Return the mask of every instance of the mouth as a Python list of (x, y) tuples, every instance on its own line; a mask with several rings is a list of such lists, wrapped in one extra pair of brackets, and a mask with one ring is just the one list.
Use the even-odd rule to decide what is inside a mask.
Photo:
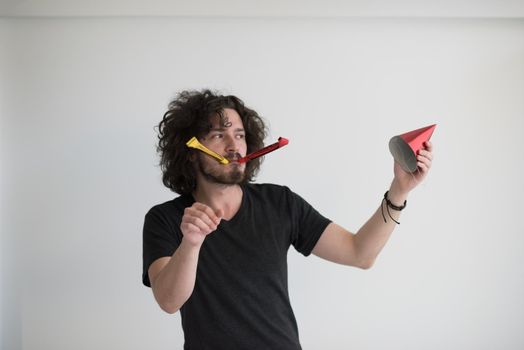
[(232, 155), (232, 154), (224, 157), (231, 163), (241, 164), (240, 163), (240, 159), (242, 159), (241, 155), (237, 153), (237, 154)]
[(228, 159), (229, 161), (229, 165), (231, 165), (238, 166), (242, 164), (243, 163), (239, 162), (239, 159)]

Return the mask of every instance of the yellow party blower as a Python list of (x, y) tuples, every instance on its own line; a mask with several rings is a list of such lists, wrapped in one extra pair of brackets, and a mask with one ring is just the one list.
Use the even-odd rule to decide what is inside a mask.
[(225, 165), (229, 164), (229, 160), (209, 149), (200, 143), (196, 137), (192, 137), (186, 144), (188, 147), (192, 148), (197, 149), (217, 159), (220, 163)]

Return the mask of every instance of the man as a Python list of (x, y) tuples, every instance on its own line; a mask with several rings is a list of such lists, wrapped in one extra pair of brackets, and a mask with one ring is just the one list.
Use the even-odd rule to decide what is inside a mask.
[[(418, 155), (418, 171), (414, 174), (406, 173), (395, 163), (393, 182), (379, 208), (356, 234), (351, 233), (321, 215), (303, 199), (285, 186), (251, 183), (260, 165), (260, 158), (240, 164), (238, 159), (263, 147), (265, 124), (255, 111), (248, 109), (238, 97), (217, 95), (210, 91), (183, 91), (171, 104), (159, 126), (159, 145), (164, 185), (181, 195), (170, 201), (155, 206), (146, 214), (144, 226), (143, 283), (152, 288), (155, 299), (163, 310), (172, 314), (180, 309), (186, 349), (301, 349), (296, 322), (289, 300), (287, 281), (287, 252), (290, 245), (306, 256), (312, 253), (329, 261), (365, 269), (370, 268), (392, 232), (409, 192), (425, 177), (431, 165), (432, 147), (428, 141)], [(224, 165), (208, 155), (186, 147), (185, 143), (195, 135), (204, 146), (228, 159), (230, 164)]]

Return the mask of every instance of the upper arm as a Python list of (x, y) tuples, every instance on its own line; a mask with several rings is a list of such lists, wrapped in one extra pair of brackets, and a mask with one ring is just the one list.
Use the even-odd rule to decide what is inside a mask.
[(326, 227), (315, 246), (312, 252), (315, 255), (326, 260), (337, 263), (350, 266), (361, 267), (366, 266), (359, 259), (357, 252), (358, 252), (356, 244), (355, 235), (336, 224), (332, 222)]
[(163, 269), (169, 262), (171, 258), (171, 257), (167, 256), (159, 258), (152, 263), (151, 264), (148, 269), (148, 274), (152, 289), (154, 287), (155, 281), (159, 274)]

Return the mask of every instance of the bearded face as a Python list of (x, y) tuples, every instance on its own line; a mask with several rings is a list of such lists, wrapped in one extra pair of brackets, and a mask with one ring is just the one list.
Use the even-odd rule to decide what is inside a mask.
[[(209, 157), (203, 154), (200, 154), (198, 160), (198, 168), (203, 177), (210, 182), (219, 184), (232, 185), (241, 183), (244, 178), (245, 165), (232, 161), (232, 157), (224, 156), (231, 162), (227, 165), (223, 165), (211, 159), (214, 164), (210, 164), (210, 159), (204, 159)], [(235, 156), (237, 160), (241, 156)]]
[(245, 133), (242, 121), (235, 109), (224, 108), (222, 116), (217, 115), (210, 118), (211, 127), (208, 133), (199, 140), (204, 146), (228, 159), (230, 164), (225, 165), (221, 164), (208, 155), (200, 152), (197, 154), (196, 165), (197, 169), (204, 179), (212, 183), (228, 185), (240, 184), (244, 180), (245, 172), (245, 163), (240, 164), (236, 161), (246, 154), (247, 148), (245, 137)]

